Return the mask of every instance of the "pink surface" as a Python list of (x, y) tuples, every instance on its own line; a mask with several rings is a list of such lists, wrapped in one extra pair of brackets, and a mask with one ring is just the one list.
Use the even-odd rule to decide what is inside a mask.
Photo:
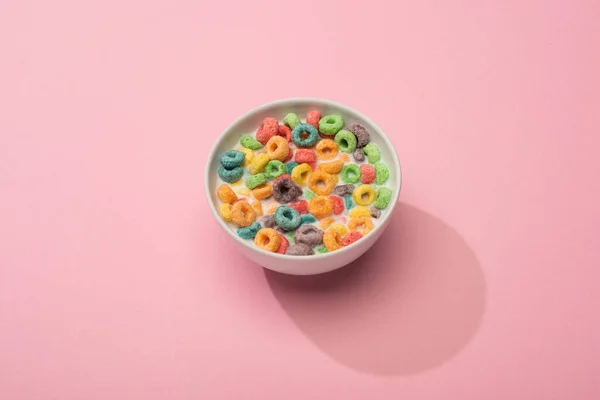
[[(593, 1), (334, 2), (238, 1), (1, 1), (0, 6), (0, 399), (487, 399), (599, 399), (600, 319), (600, 178), (600, 4)], [(323, 96), (356, 107), (379, 123), (397, 147), (404, 169), (403, 203), (388, 234), (366, 258), (330, 276), (297, 279), (266, 273), (237, 254), (208, 212), (201, 179), (210, 145), (231, 120), (264, 101), (293, 96)]]

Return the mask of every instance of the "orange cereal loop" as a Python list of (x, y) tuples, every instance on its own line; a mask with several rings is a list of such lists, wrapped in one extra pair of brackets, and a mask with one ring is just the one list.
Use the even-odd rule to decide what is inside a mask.
[(309, 164), (303, 163), (293, 168), (291, 175), (293, 181), (297, 184), (304, 187), (307, 183), (308, 177), (312, 173), (312, 169)]
[(340, 156), (340, 160), (344, 162), (345, 163), (350, 161), (350, 156), (348, 154), (342, 153)]
[(225, 203), (227, 203), (231, 204), (237, 200), (237, 196), (233, 190), (227, 185), (226, 184), (222, 184), (217, 190), (217, 194), (219, 198), (219, 199)]
[(278, 249), (281, 243), (281, 237), (275, 229), (269, 228), (261, 228), (257, 233), (254, 239), (255, 245), (260, 248), (267, 251), (274, 252)]
[(240, 147), (235, 150), (242, 152), (243, 154), (244, 152), (244, 160), (242, 164), (243, 167), (248, 166), (253, 159), (254, 157), (254, 151), (248, 148), (242, 147)]
[(266, 165), (270, 160), (269, 156), (264, 153), (260, 153), (255, 156), (249, 166), (250, 173), (254, 175), (262, 172), (264, 169)]
[(261, 200), (265, 199), (271, 196), (272, 192), (272, 184), (268, 183), (266, 183), (259, 186), (252, 190), (252, 193), (255, 198)]
[(241, 201), (237, 201), (231, 208), (231, 218), (233, 223), (240, 227), (246, 227), (251, 225), (255, 221), (256, 217), (256, 213), (250, 204), (247, 201), (243, 200)]
[(271, 208), (268, 210), (269, 215), (270, 214), (274, 214), (276, 211), (278, 207), (279, 206), (276, 206)]
[(335, 184), (335, 179), (329, 174), (325, 172), (317, 170), (313, 172), (310, 176), (309, 181), (309, 187), (312, 191), (318, 195), (328, 196), (333, 191)]
[(325, 233), (323, 237), (323, 243), (325, 247), (326, 247), (328, 251), (334, 251), (342, 247), (341, 242), (342, 238), (348, 233), (348, 229), (344, 226), (339, 224), (335, 224), (330, 227)]
[(348, 223), (348, 228), (352, 231), (356, 231), (364, 235), (370, 232), (374, 227), (374, 225), (371, 218), (364, 217), (360, 216), (362, 217), (351, 218)]
[(324, 230), (328, 228), (335, 220), (332, 218), (325, 218), (327, 219), (322, 219), (319, 223), (320, 227)]
[(330, 139), (323, 139), (317, 143), (315, 151), (318, 158), (322, 160), (326, 160), (334, 158), (338, 153), (338, 147), (334, 141)]
[(355, 203), (360, 206), (367, 206), (372, 203), (376, 199), (376, 195), (375, 191), (373, 187), (367, 184), (362, 184), (354, 189), (352, 196)]
[(320, 170), (329, 174), (338, 174), (342, 170), (344, 165), (343, 161), (339, 160), (335, 160), (333, 161), (320, 164), (317, 168)]
[(275, 160), (284, 161), (287, 157), (289, 153), (289, 146), (288, 141), (284, 138), (280, 136), (272, 136), (268, 141), (265, 146), (265, 153), (271, 160)]
[(250, 196), (252, 192), (251, 191), (251, 190), (245, 187), (237, 190), (238, 193), (244, 196)]
[(256, 199), (251, 202), (252, 207), (254, 210), (256, 214), (256, 216), (262, 216), (263, 214), (262, 202), (260, 200), (256, 200)]
[(308, 207), (309, 213), (319, 219), (327, 217), (331, 215), (333, 209), (333, 205), (331, 200), (328, 196), (318, 195), (309, 201)]
[(223, 203), (219, 208), (219, 213), (223, 220), (227, 222), (231, 222), (232, 218), (231, 205), (227, 203)]
[(350, 218), (363, 217), (371, 218), (371, 213), (369, 209), (365, 207), (357, 207), (350, 210), (349, 215)]

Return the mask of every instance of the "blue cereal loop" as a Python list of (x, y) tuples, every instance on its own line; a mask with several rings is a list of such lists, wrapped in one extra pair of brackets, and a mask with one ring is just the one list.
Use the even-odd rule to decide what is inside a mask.
[(277, 208), (275, 212), (274, 217), (275, 221), (279, 227), (286, 231), (290, 231), (296, 229), (301, 223), (301, 219), (300, 215), (297, 211), (290, 207), (284, 205)]
[(301, 215), (301, 225), (306, 224), (312, 223), (316, 222), (316, 218), (310, 214), (305, 214)]
[(217, 171), (218, 175), (223, 181), (228, 183), (232, 183), (236, 182), (242, 178), (244, 172), (242, 167), (235, 167), (232, 169), (227, 169), (223, 166), (220, 166)]
[(230, 170), (236, 167), (241, 166), (244, 161), (245, 154), (239, 151), (235, 150), (231, 150), (222, 154), (220, 158), (221, 163), (225, 168)]
[(350, 194), (346, 194), (348, 195), (344, 195), (343, 197), (345, 204), (346, 209), (349, 210), (355, 207), (355, 204), (352, 198), (352, 195)]
[[(319, 139), (318, 130), (311, 125), (305, 123), (301, 123), (294, 128), (292, 132), (292, 141), (299, 147), (310, 147), (316, 144)], [(307, 133), (308, 135), (307, 139), (302, 139), (301, 136), (303, 133)]]
[(261, 228), (261, 224), (255, 221), (250, 226), (243, 228), (239, 228), (237, 229), (237, 233), (241, 238), (246, 239), (253, 239)]
[(291, 175), (292, 171), (295, 167), (299, 165), (297, 162), (293, 161), (286, 164), (287, 174)]

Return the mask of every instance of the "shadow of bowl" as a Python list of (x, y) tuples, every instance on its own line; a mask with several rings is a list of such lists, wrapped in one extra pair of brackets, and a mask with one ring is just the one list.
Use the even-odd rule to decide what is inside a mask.
[(469, 342), (481, 322), (485, 307), (485, 283), (483, 273), (475, 255), (466, 242), (449, 226), (440, 220), (412, 206), (400, 203), (388, 229), (370, 251), (349, 266), (327, 274), (314, 276), (288, 276), (265, 270), (265, 275), (272, 292), (285, 311), (303, 333), (319, 348), (334, 359), (356, 370), (381, 375), (411, 374), (434, 367), (448, 360)]

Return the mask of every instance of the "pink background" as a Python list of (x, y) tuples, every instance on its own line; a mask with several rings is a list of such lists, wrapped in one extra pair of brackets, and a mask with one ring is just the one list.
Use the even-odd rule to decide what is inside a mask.
[[(600, 3), (596, 1), (301, 1), (56, 1), (2, 0), (0, 10), (0, 398), (5, 399), (485, 399), (596, 399), (600, 397), (600, 209)], [(379, 123), (397, 147), (405, 173), (401, 204), (388, 234), (367, 256), (346, 269), (327, 276), (301, 279), (266, 273), (240, 256), (209, 214), (201, 179), (211, 143), (234, 118), (265, 101), (296, 96), (326, 97), (355, 107)]]

